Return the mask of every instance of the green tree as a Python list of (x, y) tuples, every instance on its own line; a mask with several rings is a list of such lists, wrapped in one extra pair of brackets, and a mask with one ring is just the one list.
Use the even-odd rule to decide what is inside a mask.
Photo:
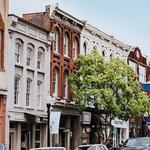
[[(129, 67), (125, 62), (118, 59), (112, 58), (108, 61), (105, 61), (103, 57), (99, 55), (98, 50), (93, 50), (91, 54), (82, 55), (74, 61), (75, 67), (76, 65), (77, 70), (69, 75), (69, 83), (73, 94), (73, 98), (80, 107), (81, 110), (87, 110), (88, 108), (92, 111), (95, 116), (94, 120), (97, 120), (95, 124), (96, 124), (97, 128), (101, 130), (102, 126), (102, 122), (99, 115), (104, 116), (100, 113), (104, 112), (108, 112), (107, 119), (105, 118), (108, 122), (108, 118), (112, 119), (112, 118), (116, 117), (123, 120), (127, 120), (131, 118), (131, 117), (143, 115), (148, 108), (148, 97), (146, 93), (141, 90), (141, 87), (136, 75), (132, 68)], [(102, 131), (101, 131), (99, 136), (102, 136)], [(95, 109), (91, 109), (92, 106)], [(97, 118), (96, 116), (97, 113)]]

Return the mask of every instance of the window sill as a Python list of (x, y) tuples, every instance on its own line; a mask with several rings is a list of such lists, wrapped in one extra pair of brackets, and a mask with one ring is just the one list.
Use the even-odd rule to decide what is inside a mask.
[(45, 72), (43, 70), (37, 69), (37, 72), (40, 73), (44, 74)]
[(27, 70), (34, 71), (36, 71), (30, 67), (27, 67)]
[(29, 107), (31, 106), (26, 106), (26, 109), (29, 110), (34, 110), (34, 108)]
[(5, 72), (5, 69), (0, 69), (1, 72)]
[(23, 107), (18, 105), (14, 105), (14, 108), (21, 109), (23, 109)]
[(23, 65), (19, 64), (20, 63), (15, 63), (15, 66), (22, 67), (23, 69)]
[(41, 108), (37, 108), (37, 111), (44, 112), (45, 110)]

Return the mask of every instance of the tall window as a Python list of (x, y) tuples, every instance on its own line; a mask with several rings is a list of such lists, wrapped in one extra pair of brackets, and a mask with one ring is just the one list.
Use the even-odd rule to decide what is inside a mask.
[(102, 54), (102, 56), (105, 57), (106, 53), (103, 49)]
[(26, 89), (26, 106), (30, 106), (31, 96), (31, 84), (32, 80), (28, 78), (27, 80)]
[(133, 69), (137, 74), (137, 64), (134, 62), (129, 60), (129, 66), (133, 68)]
[(37, 107), (40, 108), (41, 108), (41, 93), (42, 83), (43, 82), (39, 81), (37, 83)]
[(146, 82), (146, 68), (140, 65), (139, 66), (139, 82), (143, 83)]
[(0, 28), (0, 68), (3, 68), (4, 67), (3, 63), (4, 65), (4, 55), (3, 57), (4, 53), (3, 44), (4, 44), (3, 39), (3, 32)]
[(44, 61), (44, 49), (43, 48), (39, 48), (38, 51), (37, 65), (37, 69), (42, 69), (42, 65)]
[(83, 51), (86, 56), (87, 53), (87, 45), (84, 41), (83, 47)]
[(58, 96), (58, 70), (55, 68), (53, 72), (53, 96)]
[(78, 44), (77, 39), (74, 39), (73, 42), (73, 58), (77, 58), (77, 54)]
[(54, 48), (54, 52), (58, 53), (59, 43), (59, 30), (56, 28), (54, 32), (54, 42), (53, 40)]
[(68, 98), (68, 75), (66, 71), (64, 74), (64, 97), (67, 98)]
[(23, 46), (23, 43), (18, 39), (17, 38), (16, 43), (15, 56), (15, 61), (16, 63), (20, 63), (21, 55), (22, 50)]
[(64, 37), (64, 55), (67, 56), (68, 56), (69, 46), (69, 38), (67, 34), (65, 32)]
[(33, 46), (29, 44), (27, 48), (27, 57), (26, 64), (27, 66), (31, 66), (32, 64), (32, 60), (33, 62), (32, 58), (33, 60), (33, 51), (34, 47)]
[(15, 78), (14, 87), (14, 103), (15, 105), (19, 105), (19, 101), (20, 89), (20, 79), (17, 75)]

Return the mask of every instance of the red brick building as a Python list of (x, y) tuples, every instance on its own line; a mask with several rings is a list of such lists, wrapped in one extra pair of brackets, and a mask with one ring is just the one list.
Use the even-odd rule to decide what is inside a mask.
[(7, 39), (6, 41), (7, 35), (7, 25), (8, 5), (8, 1), (6, 0), (1, 0), (0, 3), (0, 143), (6, 144), (5, 143), (5, 138), (6, 140), (5, 134), (7, 129), (6, 124), (6, 107), (7, 89), (7, 84), (6, 63), (7, 59), (6, 56), (6, 45)]
[(76, 109), (73, 101), (72, 101), (70, 89), (68, 85), (68, 73), (73, 71), (75, 68), (73, 64), (73, 60), (80, 54), (80, 33), (84, 25), (84, 23), (76, 18), (65, 12), (58, 7), (58, 5), (53, 6), (46, 6), (46, 10), (45, 12), (25, 14), (24, 13), (23, 18), (47, 29), (51, 32), (53, 32), (53, 36), (51, 36), (52, 42), (50, 63), (51, 67), (50, 74), (50, 94), (55, 100), (55, 104), (53, 107), (53, 111), (61, 111), (61, 116), (59, 130), (59, 134), (52, 137), (52, 141), (53, 145), (58, 144), (64, 146), (68, 149), (73, 149), (80, 144), (80, 112)]
[[(134, 70), (137, 74), (138, 79), (141, 84), (146, 82), (150, 81), (150, 67), (148, 62), (147, 57), (142, 55), (141, 50), (137, 47), (132, 50), (134, 51), (131, 51), (128, 57), (128, 62), (129, 66), (133, 67)], [(130, 136), (146, 136), (147, 134), (147, 129), (145, 124), (146, 124), (142, 117), (140, 118), (136, 118), (136, 123), (131, 121), (130, 124)], [(145, 91), (149, 94), (147, 95), (150, 95), (150, 91)]]

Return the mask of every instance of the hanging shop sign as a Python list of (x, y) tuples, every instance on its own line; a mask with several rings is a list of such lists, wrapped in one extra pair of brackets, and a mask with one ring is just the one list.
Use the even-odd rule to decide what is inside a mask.
[(116, 118), (112, 120), (111, 123), (112, 126), (118, 128), (126, 128), (130, 125), (128, 125), (128, 121), (118, 120), (120, 119)]

